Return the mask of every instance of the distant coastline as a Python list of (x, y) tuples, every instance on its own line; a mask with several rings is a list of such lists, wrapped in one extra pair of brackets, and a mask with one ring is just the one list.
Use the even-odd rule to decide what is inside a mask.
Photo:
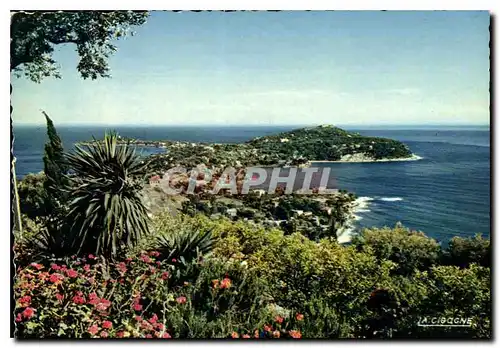
[(395, 158), (388, 158), (376, 159), (366, 156), (347, 155), (340, 159), (335, 161), (323, 160), (315, 160), (309, 161), (310, 164), (317, 163), (364, 163), (387, 162), (391, 162), (412, 161), (416, 161), (424, 158), (415, 154), (413, 154), (409, 157)]

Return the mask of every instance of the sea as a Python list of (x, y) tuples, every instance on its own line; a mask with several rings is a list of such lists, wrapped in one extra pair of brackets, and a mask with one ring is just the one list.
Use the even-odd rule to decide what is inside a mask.
[[(413, 153), (423, 158), (416, 161), (361, 163), (316, 163), (315, 166), (329, 166), (339, 188), (355, 193), (357, 197), (354, 226), (349, 235), (368, 227), (392, 227), (398, 222), (413, 230), (419, 230), (443, 243), (455, 236), (469, 237), (479, 233), (486, 237), (490, 236), (491, 218), (490, 126), (449, 126), (351, 127), (341, 127), (368, 136), (384, 137), (399, 140), (407, 144)], [(76, 142), (102, 137), (106, 130), (117, 130), (121, 136), (149, 140), (167, 139), (180, 141), (234, 143), (246, 141), (254, 137), (273, 134), (298, 128), (298, 126), (225, 126), (221, 127), (193, 126), (120, 126), (115, 127), (93, 126), (58, 126), (57, 130), (66, 149), (71, 149)], [(42, 158), (46, 139), (46, 126), (14, 126), (14, 139), (13, 152), (16, 159), (16, 177), (21, 178), (28, 174), (43, 170)], [(166, 149), (149, 147), (140, 149), (142, 155), (161, 152)]]

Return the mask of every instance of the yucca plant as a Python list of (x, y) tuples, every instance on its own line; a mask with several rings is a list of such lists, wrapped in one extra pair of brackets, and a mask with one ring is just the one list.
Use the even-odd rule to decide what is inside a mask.
[(69, 187), (70, 200), (67, 220), (71, 225), (72, 246), (80, 252), (91, 253), (113, 258), (124, 248), (134, 246), (148, 231), (148, 219), (147, 210), (142, 201), (140, 196), (146, 170), (146, 163), (135, 153), (135, 149), (127, 146), (118, 145), (118, 135), (114, 132), (106, 133), (102, 142), (95, 139), (91, 145), (76, 146), (75, 152), (66, 155), (66, 160), (71, 170)]
[(202, 255), (207, 255), (213, 250), (214, 241), (211, 230), (202, 230), (187, 228), (172, 234), (163, 234), (158, 237), (158, 245), (157, 250), (161, 253), (161, 258), (170, 259), (168, 260), (175, 259), (188, 263)]

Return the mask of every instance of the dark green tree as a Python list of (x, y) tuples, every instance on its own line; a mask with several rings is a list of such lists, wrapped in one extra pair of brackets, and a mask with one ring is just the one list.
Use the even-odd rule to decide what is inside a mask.
[(61, 188), (67, 186), (67, 181), (66, 176), (68, 169), (68, 167), (64, 160), (64, 151), (62, 142), (50, 117), (43, 111), (42, 112), (46, 119), (48, 141), (45, 146), (45, 150), (43, 158), (45, 175), (46, 179), (44, 183), (44, 187), (47, 194), (47, 204), (52, 209), (57, 209), (60, 205), (64, 203), (64, 197)]
[(146, 20), (149, 13), (142, 11), (58, 11), (46, 12), (38, 11), (28, 12), (15, 12), (11, 16), (11, 44), (10, 49), (11, 55), (10, 70), (19, 76), (23, 75), (35, 82), (40, 82), (43, 78), (51, 76), (60, 77), (56, 61), (52, 58), (55, 45), (68, 43), (76, 45), (76, 50), (80, 58), (77, 68), (83, 78), (95, 79), (99, 77), (108, 77), (109, 68), (106, 60), (117, 50), (112, 40), (128, 35), (131, 26), (142, 25)]

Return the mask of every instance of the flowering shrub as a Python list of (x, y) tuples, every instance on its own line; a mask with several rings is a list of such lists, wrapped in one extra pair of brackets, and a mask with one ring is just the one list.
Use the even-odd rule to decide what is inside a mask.
[[(156, 261), (158, 255), (155, 251), (108, 264), (90, 254), (84, 258), (76, 258), (66, 263), (30, 264), (17, 270), (14, 288), (16, 300), (15, 316), (16, 328), (16, 337), (27, 338), (67, 337), (80, 338), (115, 338), (228, 337), (235, 327), (258, 327), (261, 320), (269, 320), (271, 314), (257, 308), (266, 301), (258, 294), (262, 288), (256, 287), (258, 281), (250, 280), (243, 268), (228, 269), (225, 264), (214, 262), (209, 265), (198, 263), (180, 265), (180, 260)], [(191, 281), (185, 281), (183, 275), (177, 275), (179, 271), (197, 274)], [(219, 329), (223, 325), (228, 327), (224, 330)], [(199, 268), (197, 273), (192, 268)]]

